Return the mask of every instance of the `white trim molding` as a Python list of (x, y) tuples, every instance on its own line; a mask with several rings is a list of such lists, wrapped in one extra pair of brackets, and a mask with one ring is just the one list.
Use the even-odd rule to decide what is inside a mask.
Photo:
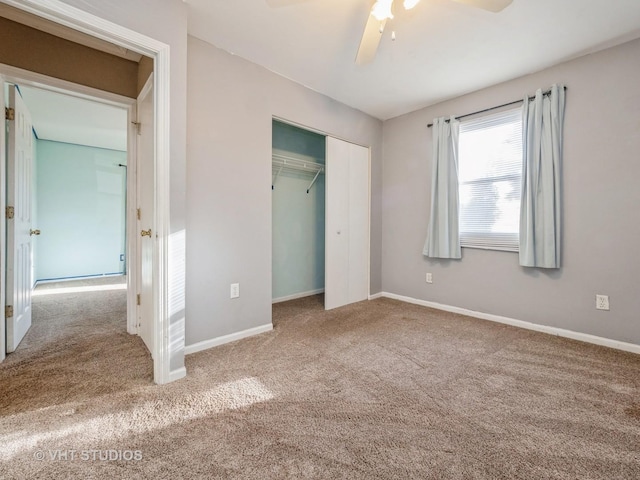
[(271, 323), (230, 334), (204, 341), (191, 345), (185, 347), (185, 355), (191, 354), (205, 350), (241, 339), (267, 332), (273, 330), (273, 325)]
[(17, 83), (56, 93), (60, 93), (82, 99), (93, 101), (98, 101), (103, 104), (125, 109), (135, 104), (135, 99), (87, 86), (39, 73), (5, 64), (0, 64), (5, 80), (12, 83)]
[(272, 304), (274, 304), (305, 297), (319, 294), (324, 292), (324, 288), (320, 288), (322, 289), (313, 290), (290, 295), (276, 298), (272, 300)]
[(127, 288), (127, 333), (138, 335), (138, 320), (137, 291), (138, 274), (137, 269), (138, 261), (137, 236), (131, 234), (137, 230), (137, 199), (138, 195), (137, 188), (137, 142), (136, 127), (133, 122), (137, 122), (137, 106), (135, 102), (127, 109), (127, 164), (126, 187), (126, 262)]
[(186, 377), (187, 373), (186, 371), (186, 367), (181, 367), (180, 369), (174, 370), (170, 372), (169, 381), (170, 382), (172, 382), (180, 379)]
[(542, 325), (502, 316), (495, 315), (433, 302), (418, 299), (386, 292), (381, 292), (369, 297), (370, 300), (383, 297), (397, 300), (412, 304), (423, 306), (476, 318), (509, 325), (525, 329), (544, 333), (620, 350), (637, 354), (640, 354), (640, 345), (620, 341), (550, 326)]

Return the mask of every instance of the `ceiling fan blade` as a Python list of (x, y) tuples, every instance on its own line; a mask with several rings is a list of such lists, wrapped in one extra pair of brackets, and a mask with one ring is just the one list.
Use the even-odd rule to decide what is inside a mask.
[(369, 15), (358, 50), (356, 58), (356, 64), (361, 65), (370, 63), (375, 57), (387, 19), (380, 21), (371, 15)]
[(267, 5), (273, 8), (284, 7), (307, 2), (310, 0), (266, 0)]
[(471, 6), (492, 12), (496, 13), (501, 11), (511, 4), (513, 0), (453, 0), (453, 1)]

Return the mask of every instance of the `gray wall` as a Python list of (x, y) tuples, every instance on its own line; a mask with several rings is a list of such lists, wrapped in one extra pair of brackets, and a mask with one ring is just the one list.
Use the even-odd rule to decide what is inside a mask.
[[(277, 175), (272, 195), (272, 298), (277, 299), (324, 289), (325, 245), (325, 181), (323, 172), (319, 175), (311, 190), (306, 192), (316, 173), (310, 172), (303, 172), (276, 168)], [(325, 164), (326, 137), (312, 132), (279, 122), (274, 120), (272, 130), (273, 152), (320, 164)]]
[[(282, 118), (372, 148), (372, 171), (371, 292), (380, 291), (381, 185), (382, 123), (377, 120), (193, 37), (188, 37), (188, 123), (187, 231), (187, 305), (186, 344), (188, 345), (271, 323), (272, 268), (271, 168), (272, 116)], [(240, 282), (240, 298), (231, 300), (229, 296), (229, 284)]]
[[(633, 343), (640, 344), (638, 279), (640, 275), (640, 189), (637, 182), (640, 177), (640, 128), (638, 122), (640, 99), (640, 39), (632, 42), (562, 64), (555, 67), (384, 122), (382, 275), (384, 291), (454, 306)], [(508, 102), (557, 82), (567, 84), (563, 185), (564, 218), (563, 267), (558, 270), (526, 269), (519, 266), (517, 253), (463, 249), (462, 261), (429, 260), (421, 254), (429, 215), (431, 159), (431, 132), (426, 127), (435, 117), (454, 114), (459, 115)], [(596, 311), (594, 295), (598, 293), (610, 295), (611, 312)], [(433, 272), (433, 285), (425, 284), (425, 272)]]
[(119, 259), (125, 252), (126, 169), (117, 165), (127, 163), (127, 152), (42, 140), (38, 140), (36, 162), (37, 221), (32, 223), (43, 232), (37, 239), (36, 280), (65, 278), (118, 273), (124, 273), (125, 263)]

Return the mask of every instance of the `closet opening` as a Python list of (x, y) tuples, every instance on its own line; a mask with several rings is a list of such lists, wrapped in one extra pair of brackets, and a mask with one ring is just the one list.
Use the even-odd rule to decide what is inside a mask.
[(276, 303), (323, 293), (325, 289), (325, 192), (326, 136), (273, 119), (272, 124), (272, 302)]

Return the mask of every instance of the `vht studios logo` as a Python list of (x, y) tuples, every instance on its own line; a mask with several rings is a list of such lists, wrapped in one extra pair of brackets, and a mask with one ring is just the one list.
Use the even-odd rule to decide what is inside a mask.
[(34, 459), (41, 461), (140, 461), (143, 457), (142, 452), (138, 450), (111, 450), (39, 450), (34, 453)]

